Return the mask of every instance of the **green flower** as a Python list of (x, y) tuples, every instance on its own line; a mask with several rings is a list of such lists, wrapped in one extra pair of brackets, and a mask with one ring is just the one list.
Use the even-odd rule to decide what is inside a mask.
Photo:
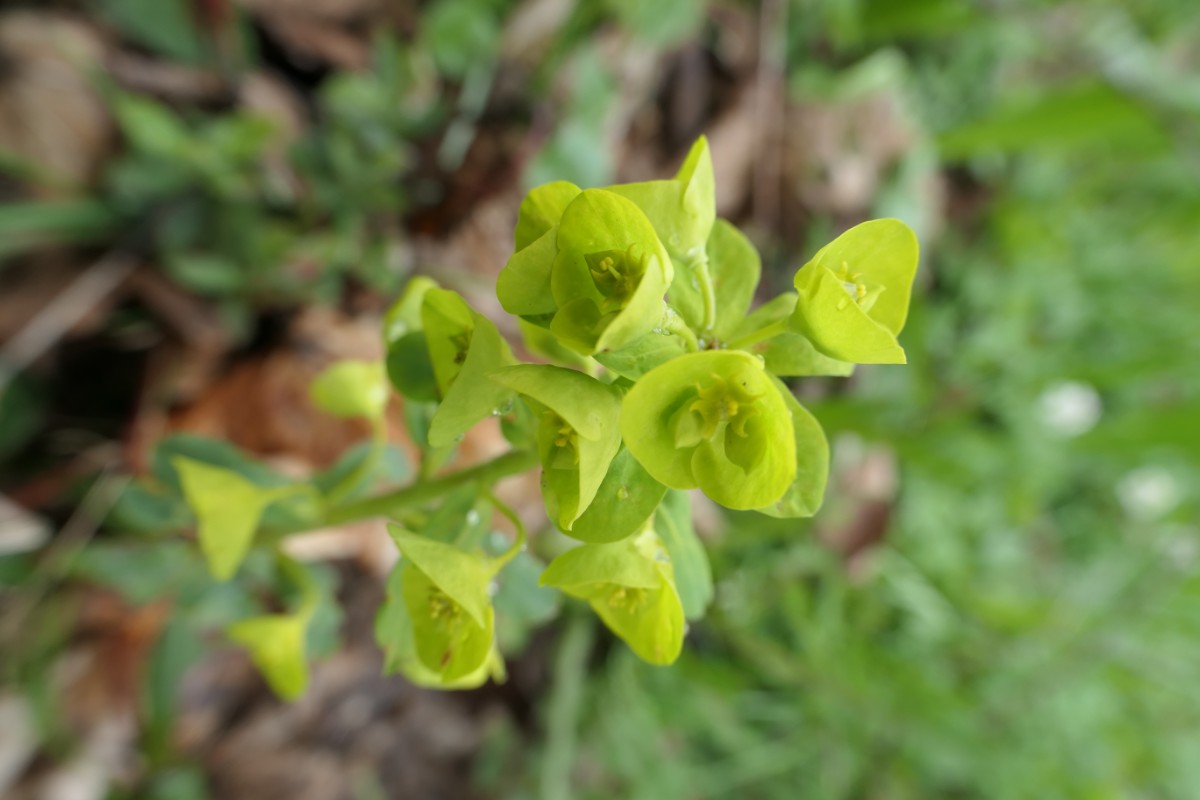
[(488, 665), (494, 646), (494, 613), (487, 590), (498, 567), (492, 560), (468, 553), (448, 544), (424, 538), (392, 526), (391, 531), (404, 560), (400, 565), (401, 596), (410, 622), (417, 658), (424, 669), (436, 674), (442, 682), (450, 684), (477, 673)]
[(854, 363), (906, 363), (906, 358), (897, 338), (906, 321), (912, 286), (918, 263), (918, 243), (912, 230), (899, 220), (883, 219), (866, 222), (850, 229), (819, 251), (795, 276), (795, 286), (800, 297), (789, 323), (792, 329), (808, 338), (817, 351), (831, 358)]
[(621, 403), (619, 390), (585, 374), (561, 367), (545, 365), (516, 365), (491, 373), (492, 380), (524, 396), (537, 415), (537, 445), (542, 468), (542, 488), (547, 514), (562, 530), (568, 531), (593, 501), (620, 446), (619, 420)]
[(777, 502), (796, 476), (796, 447), (791, 415), (785, 400), (758, 358), (740, 351), (712, 351), (686, 355), (661, 365), (641, 378), (623, 399), (621, 429), (626, 446), (656, 480), (674, 489), (700, 488), (714, 501), (734, 509), (757, 509)]
[(652, 331), (661, 322), (666, 308), (663, 299), (673, 275), (671, 260), (647, 218), (635, 204), (611, 192), (597, 189), (583, 191), (566, 207), (557, 230), (557, 250), (551, 275), (551, 291), (557, 307), (549, 328), (564, 344), (584, 355), (626, 347)]
[(610, 544), (588, 544), (570, 550), (558, 557), (547, 567), (540, 580), (541, 585), (556, 587), (568, 595), (587, 601), (609, 629), (628, 644), (640, 658), (652, 664), (665, 665), (673, 663), (680, 653), (685, 630), (684, 612), (674, 581), (671, 565), (657, 537), (648, 532), (637, 537)]

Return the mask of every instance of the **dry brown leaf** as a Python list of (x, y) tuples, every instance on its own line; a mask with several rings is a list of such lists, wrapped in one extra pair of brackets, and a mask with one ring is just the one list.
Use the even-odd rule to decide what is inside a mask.
[(70, 16), (38, 11), (12, 11), (0, 14), (0, 51), (5, 61), (0, 77), (0, 148), (37, 165), (67, 184), (83, 184), (93, 177), (115, 140), (114, 123), (96, 89), (95, 78), (103, 63), (108, 46), (92, 26)]

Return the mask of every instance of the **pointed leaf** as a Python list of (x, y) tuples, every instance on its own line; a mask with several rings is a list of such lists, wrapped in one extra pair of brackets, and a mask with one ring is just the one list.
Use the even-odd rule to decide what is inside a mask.
[(234, 472), (183, 457), (177, 457), (171, 461), (179, 476), (184, 497), (197, 519), (199, 544), (213, 576), (218, 580), (227, 580), (233, 576), (248, 552), (264, 509), (277, 499), (293, 492), (289, 487), (265, 488), (252, 483)]
[(285, 700), (293, 700), (302, 695), (307, 687), (308, 677), (305, 643), (308, 621), (307, 616), (278, 614), (262, 616), (241, 621), (230, 627), (227, 633), (232, 640), (248, 649), (251, 659), (266, 679), (272, 690)]

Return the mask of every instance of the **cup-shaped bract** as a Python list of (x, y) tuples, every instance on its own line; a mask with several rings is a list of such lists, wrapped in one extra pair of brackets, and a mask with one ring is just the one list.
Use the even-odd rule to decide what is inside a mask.
[(607, 190), (593, 189), (583, 191), (568, 204), (558, 224), (555, 255), (551, 276), (551, 290), (556, 309), (549, 328), (566, 345), (585, 356), (630, 345), (660, 325), (665, 311), (664, 296), (673, 276), (671, 260), (645, 214), (632, 202)]
[(494, 615), (487, 589), (495, 573), (495, 563), (481, 556), (468, 553), (451, 545), (415, 535), (392, 525), (390, 531), (406, 563), (402, 565), (402, 597), (410, 619), (416, 652), (421, 664), (446, 682), (452, 682), (476, 672), (488, 662), (494, 643)]
[(848, 230), (820, 250), (795, 276), (795, 286), (800, 297), (789, 323), (792, 328), (807, 337), (818, 351), (832, 358), (855, 363), (906, 363), (906, 358), (897, 338), (905, 323), (919, 257), (918, 241), (912, 230), (898, 219), (880, 219), (863, 223)]
[(512, 364), (515, 360), (507, 343), (490, 320), (473, 311), (456, 292), (431, 288), (423, 297), (422, 324), (436, 384), (442, 400), (430, 423), (429, 442), (436, 447), (447, 447), (482, 419), (499, 413), (511, 399), (511, 391), (489, 380), (487, 374), (499, 365)]
[(625, 444), (655, 480), (675, 489), (699, 488), (715, 502), (733, 509), (757, 509), (777, 502), (796, 475), (796, 450), (791, 415), (785, 401), (758, 358), (742, 351), (710, 351), (685, 355), (660, 366), (643, 376), (623, 398), (621, 428)]
[(388, 579), (385, 599), (375, 619), (375, 637), (384, 654), (384, 673), (389, 674), (399, 672), (417, 686), (447, 690), (456, 689), (474, 689), (485, 683), (490, 678), (502, 683), (505, 677), (504, 663), (495, 644), (485, 661), (473, 671), (463, 676), (449, 679), (442, 673), (426, 666), (418, 655), (413, 622), (405, 597), (405, 574), (414, 574), (407, 561), (403, 561), (394, 567)]
[(537, 414), (537, 441), (542, 470), (542, 491), (548, 515), (563, 531), (570, 531), (574, 523), (593, 501), (620, 446), (620, 428), (621, 394), (616, 388), (580, 372), (556, 366), (527, 364), (507, 367), (491, 373), (492, 379), (525, 397)]
[(665, 665), (673, 663), (681, 651), (685, 630), (684, 611), (675, 586), (670, 563), (656, 537), (652, 534), (627, 539), (616, 543), (583, 545), (563, 553), (546, 568), (540, 580), (541, 585), (555, 587), (569, 595), (586, 601), (611, 631), (627, 643), (640, 658), (652, 664)]

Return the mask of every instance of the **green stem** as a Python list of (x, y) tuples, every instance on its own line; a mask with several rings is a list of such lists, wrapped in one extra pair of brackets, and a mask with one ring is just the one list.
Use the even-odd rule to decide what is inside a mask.
[(661, 329), (670, 334), (674, 334), (683, 338), (689, 352), (698, 352), (700, 348), (695, 334), (674, 308), (667, 306), (666, 312), (660, 324)]
[(702, 324), (702, 330), (707, 333), (712, 331), (716, 321), (716, 302), (714, 288), (708, 266), (707, 254), (703, 254), (700, 258), (696, 259), (694, 263), (694, 272), (697, 278), (704, 308), (704, 312)]
[(788, 331), (787, 320), (782, 320), (726, 343), (726, 347), (730, 349), (743, 349), (774, 337)]
[(538, 464), (538, 455), (532, 451), (511, 451), (492, 460), (461, 471), (415, 484), (380, 495), (356, 501), (331, 509), (325, 518), (325, 524), (336, 525), (374, 517), (391, 515), (403, 509), (423, 503), (441, 496), (460, 486), (475, 482), (489, 485), (505, 477), (525, 472)]
[(506, 517), (514, 526), (516, 530), (516, 537), (510, 548), (496, 558), (496, 562), (502, 567), (518, 555), (525, 546), (528, 538), (527, 529), (517, 514), (510, 506), (499, 499), (489, 488), (485, 487), (483, 493), (488, 500), (502, 516)]

